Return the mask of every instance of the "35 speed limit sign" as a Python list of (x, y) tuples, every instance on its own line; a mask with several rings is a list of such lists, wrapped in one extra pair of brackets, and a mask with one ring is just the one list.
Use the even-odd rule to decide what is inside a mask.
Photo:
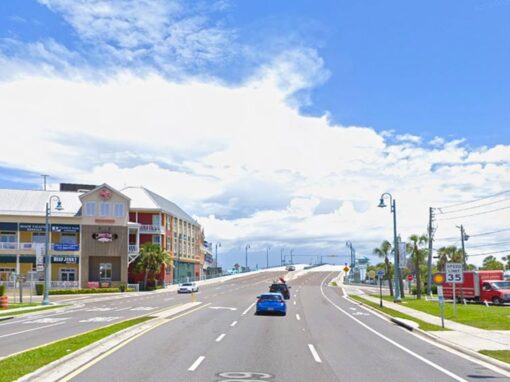
[(446, 270), (446, 278), (445, 282), (450, 283), (462, 283), (464, 282), (463, 275), (463, 264), (461, 263), (446, 263), (445, 272)]

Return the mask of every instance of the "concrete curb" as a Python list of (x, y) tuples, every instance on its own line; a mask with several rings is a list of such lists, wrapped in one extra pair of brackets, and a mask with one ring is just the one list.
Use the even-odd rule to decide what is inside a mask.
[(4, 321), (7, 320), (12, 319), (16, 316), (3, 316), (5, 317), (0, 317), (0, 321)]
[(460, 346), (456, 344), (436, 336), (431, 333), (418, 328), (414, 328), (397, 318), (378, 310), (367, 304), (358, 301), (351, 298), (348, 294), (346, 298), (357, 304), (362, 305), (371, 310), (385, 317), (390, 321), (409, 330), (428, 338), (462, 353), (490, 364), (500, 368), (506, 371), (510, 372), (510, 364), (507, 363), (466, 348)]
[[(167, 321), (168, 318), (190, 310), (203, 303), (197, 302), (177, 306), (161, 312), (156, 313), (154, 319), (129, 327), (93, 343), (70, 354), (54, 361), (18, 379), (17, 382), (24, 382), (48, 380), (58, 380), (78, 369), (92, 360), (106, 353), (115, 347), (146, 331)], [(83, 333), (76, 335), (79, 336), (87, 333)], [(151, 317), (151, 314), (146, 315)]]

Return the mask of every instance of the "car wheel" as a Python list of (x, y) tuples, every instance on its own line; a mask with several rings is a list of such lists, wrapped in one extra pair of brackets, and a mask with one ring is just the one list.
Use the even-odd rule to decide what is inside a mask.
[(492, 302), (496, 305), (501, 305), (502, 303), (501, 299), (498, 297), (493, 297)]

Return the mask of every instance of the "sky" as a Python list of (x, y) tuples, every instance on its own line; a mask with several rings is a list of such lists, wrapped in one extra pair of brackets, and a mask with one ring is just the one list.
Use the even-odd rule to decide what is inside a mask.
[(408, 2), (271, 0), (243, 1), (201, 1), (3, 0), (0, 4), (0, 129), (4, 137), (0, 157), (0, 187), (41, 189), (41, 174), (49, 174), (50, 187), (58, 188), (58, 182), (107, 183), (119, 189), (129, 185), (142, 185), (179, 204), (202, 224), (209, 242), (221, 242), (220, 264), (244, 263), (245, 245), (250, 244), (250, 266), (264, 266), (268, 246), (272, 264), (279, 262), (281, 251), (288, 256), (292, 249), (296, 261), (312, 262), (320, 254), (332, 262), (345, 263), (349, 254), (345, 242), (351, 241), (358, 255), (371, 257), (372, 249), (393, 235), (391, 210), (377, 208), (380, 196), (387, 191), (396, 199), (398, 234), (403, 238), (426, 232), (430, 207), (435, 207), (436, 249), (443, 245), (459, 245), (461, 223), (471, 237), (466, 246), (471, 262), (479, 265), (486, 253), (507, 256), (510, 228), (510, 70), (510, 0)]

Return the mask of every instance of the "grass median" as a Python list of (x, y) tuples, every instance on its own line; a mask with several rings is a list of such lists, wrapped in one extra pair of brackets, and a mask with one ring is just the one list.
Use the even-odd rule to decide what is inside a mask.
[(416, 322), (421, 330), (428, 331), (439, 331), (448, 330), (440, 326), (428, 323), (392, 309), (383, 306), (382, 309), (378, 304), (363, 298), (364, 297), (353, 295), (349, 295), (349, 298), (351, 298), (389, 315), (396, 318), (400, 318)]
[[(456, 318), (453, 317), (453, 303), (444, 303), (444, 318), (452, 321), (486, 330), (510, 330), (510, 307), (506, 306), (499, 306), (489, 305), (488, 307), (483, 304), (471, 304), (456, 303)], [(413, 297), (407, 297), (402, 300), (402, 304), (410, 308), (414, 309), (439, 317), (440, 315), (439, 302), (427, 300), (423, 298), (419, 300)], [(392, 297), (388, 296), (383, 296), (384, 300), (392, 301)]]
[(153, 318), (149, 316), (146, 316), (128, 320), (65, 339), (11, 356), (0, 361), (0, 382), (6, 382), (15, 380), (69, 354), (115, 333)]
[(481, 350), (480, 353), (491, 357), (507, 363), (510, 363), (510, 350)]
[(9, 310), (1, 311), (6, 313), (0, 313), (0, 317), (13, 316), (42, 311), (53, 309), (62, 308), (67, 306), (69, 305), (50, 305), (52, 306), (47, 306), (39, 308), (29, 309), (19, 311), (9, 312)]

